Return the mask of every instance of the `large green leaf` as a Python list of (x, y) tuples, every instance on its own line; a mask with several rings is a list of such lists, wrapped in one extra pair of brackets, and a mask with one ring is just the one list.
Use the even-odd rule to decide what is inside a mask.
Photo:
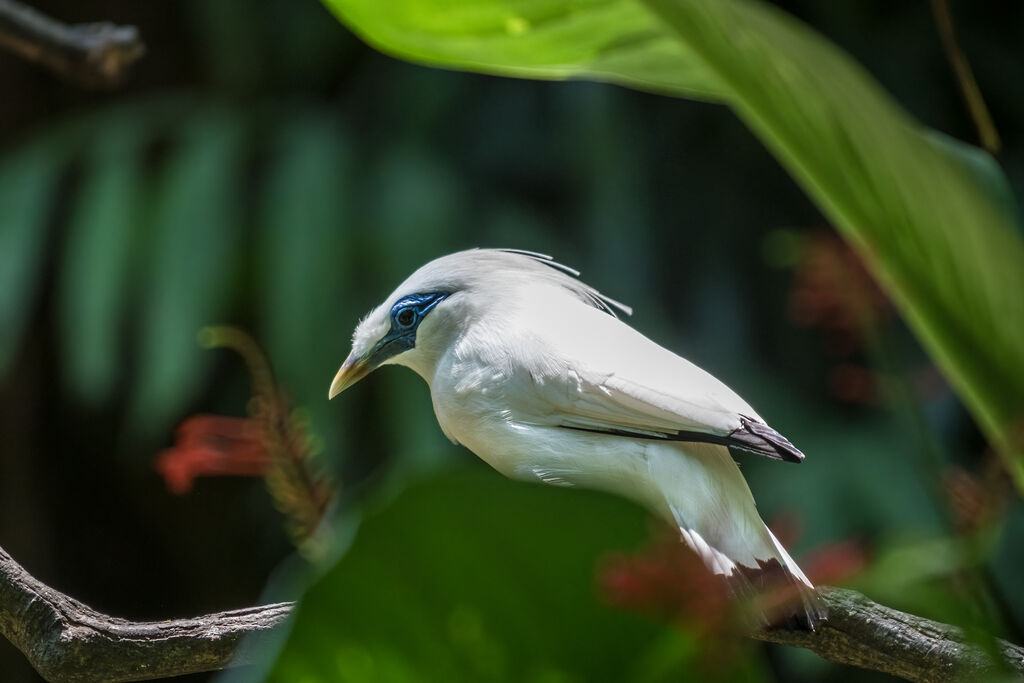
[[(994, 445), (1004, 454), (1019, 486), (1024, 491), (1024, 447), (1020, 435), (1024, 421), (1024, 297), (1024, 249), (1016, 223), (1017, 212), (999, 167), (979, 151), (938, 138), (904, 113), (849, 56), (803, 25), (771, 6), (745, 0), (622, 0), (615, 2), (579, 2), (575, 0), (498, 0), (425, 1), (324, 0), (340, 18), (375, 45), (402, 56), (441, 65), (522, 76), (595, 78), (651, 89), (653, 73), (663, 74), (654, 88), (689, 97), (695, 89), (727, 101), (797, 179), (825, 213), (856, 246), (901, 307), (916, 332), (966, 402)], [(623, 46), (661, 45), (656, 56), (647, 49), (626, 50), (630, 59), (621, 60)], [(594, 70), (593, 63), (615, 60), (615, 71)], [(679, 74), (678, 84), (664, 74)], [(588, 26), (585, 32), (564, 27)]]
[(379, 49), (411, 60), (502, 75), (544, 79), (593, 78), (658, 92), (679, 93), (710, 100), (716, 97), (715, 80), (684, 44), (642, 4), (631, 0), (438, 0), (430, 3), (419, 0), (324, 0), (327, 5), (358, 34)]
[[(779, 12), (761, 5), (742, 2), (677, 2), (650, 0), (689, 45), (720, 75), (734, 107), (817, 201), (820, 207), (858, 248), (904, 311), (921, 339), (972, 408), (993, 442), (1011, 456), (1018, 484), (1024, 488), (1024, 444), (1011, 442), (1024, 417), (1024, 346), (1017, 331), (1024, 328), (1024, 298), (1010, 294), (1024, 290), (1024, 246), (997, 187), (979, 183), (979, 165), (967, 166), (933, 142), (851, 59), (816, 34)], [(993, 166), (987, 175), (999, 175)]]
[[(408, 489), (382, 511), (368, 516), (346, 555), (309, 588), (299, 604), (296, 621), (269, 680), (280, 681), (510, 681), (677, 680), (685, 658), (696, 654), (684, 633), (666, 641), (669, 628), (609, 607), (597, 595), (594, 575), (607, 552), (632, 550), (648, 533), (647, 515), (631, 504), (606, 495), (511, 482), (488, 470), (436, 476)], [(747, 679), (757, 670), (746, 669)]]

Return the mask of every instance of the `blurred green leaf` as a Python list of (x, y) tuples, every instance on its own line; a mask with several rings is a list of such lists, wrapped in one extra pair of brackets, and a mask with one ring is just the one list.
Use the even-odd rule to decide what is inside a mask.
[(420, 0), (394, 0), (386, 3), (373, 0), (323, 0), (326, 5), (356, 33), (381, 50), (412, 61), (502, 75), (544, 79), (588, 78), (618, 83), (641, 89), (710, 99), (718, 97), (714, 78), (677, 38), (646, 6), (634, 0), (481, 0), (425, 3)]
[(589, 492), (515, 483), (488, 471), (439, 475), (409, 488), (384, 509), (366, 518), (349, 552), (302, 597), (291, 634), (269, 680), (277, 681), (510, 681), (675, 680), (697, 654), (692, 639), (681, 632), (668, 637), (669, 628), (607, 607), (595, 594), (595, 573), (605, 553), (633, 548), (647, 535), (647, 514), (620, 499)]
[(640, 272), (649, 270), (651, 261), (657, 249), (652, 239), (652, 222), (649, 216), (648, 182), (641, 164), (637, 163), (636, 150), (621, 144), (593, 144), (598, 139), (630, 139), (631, 118), (610, 89), (592, 86), (584, 97), (567, 98), (566, 106), (574, 106), (576, 110), (568, 116), (568, 129), (563, 133), (579, 173), (587, 175), (590, 194), (586, 201), (587, 213), (583, 218), (580, 242), (592, 256), (593, 269), (582, 274), (590, 284), (624, 302), (651, 300), (648, 278), (622, 278), (619, 274), (624, 268)]
[(0, 375), (4, 374), (12, 358), (35, 301), (34, 293), (48, 236), (48, 222), (53, 212), (56, 186), (64, 170), (68, 151), (61, 136), (53, 135), (38, 140), (4, 156), (0, 164)]
[[(370, 274), (376, 292), (371, 304), (376, 305), (395, 287), (427, 259), (442, 255), (438, 245), (454, 243), (460, 233), (464, 234), (468, 200), (460, 183), (449, 167), (419, 148), (394, 145), (381, 152), (377, 162), (370, 172), (368, 197), (372, 210), (367, 222), (373, 229), (367, 236), (366, 257), (375, 266)], [(427, 469), (444, 463), (452, 452), (436, 421), (425, 383), (411, 373), (390, 369), (379, 376), (381, 411), (387, 421), (387, 429), (383, 430), (380, 450), (402, 468)]]
[(975, 630), (980, 637), (982, 633), (1006, 635), (1004, 620), (1007, 613), (993, 601), (993, 596), (986, 591), (987, 578), (982, 584), (974, 571), (984, 566), (995, 545), (993, 534), (987, 532), (978, 537), (938, 537), (924, 538), (893, 535), (880, 544), (867, 571), (851, 580), (852, 587), (889, 606), (914, 614)]
[(1002, 212), (1006, 224), (1016, 227), (1018, 234), (1024, 226), (1021, 219), (1021, 213), (1009, 181), (998, 161), (986, 150), (960, 141), (941, 132), (924, 128), (923, 133), (926, 139), (943, 154), (950, 157), (961, 165), (962, 169), (968, 173), (979, 187), (987, 196), (995, 208)]
[(59, 301), (63, 351), (70, 386), (83, 398), (92, 402), (102, 402), (110, 396), (125, 352), (121, 327), (126, 304), (131, 298), (128, 283), (134, 234), (139, 228), (143, 170), (142, 158), (146, 132), (133, 115), (118, 112), (102, 125), (89, 143), (82, 187), (72, 210), (61, 274)]
[(333, 116), (307, 113), (289, 115), (271, 143), (270, 171), (260, 200), (259, 270), (263, 275), (258, 285), (262, 306), (262, 334), (277, 375), (297, 405), (305, 407), (313, 423), (312, 431), (328, 441), (327, 453), (339, 452), (336, 434), (342, 417), (326, 400), (327, 386), (348, 350), (344, 348), (359, 313), (345, 295), (351, 288), (353, 255), (347, 244), (351, 218), (350, 144)]
[[(971, 409), (992, 443), (1003, 453), (1020, 489), (1024, 490), (1024, 445), (1019, 435), (1024, 419), (1024, 296), (1024, 251), (1001, 173), (995, 163), (979, 163), (979, 153), (959, 145), (953, 154), (902, 111), (853, 60), (807, 27), (771, 6), (744, 0), (636, 0), (594, 3), (560, 0), (377, 3), (366, 0), (324, 0), (340, 18), (375, 45), (401, 56), (443, 65), (517, 76), (594, 78), (648, 88), (652, 71), (700, 75), (700, 92), (711, 92), (728, 102), (769, 147), (863, 255), (905, 313), (914, 329)], [(591, 63), (611, 46), (620, 58), (614, 70), (595, 70)], [(692, 97), (694, 82), (676, 83), (664, 78), (657, 89)], [(623, 46), (662, 45), (657, 55)]]
[(184, 123), (179, 137), (172, 141), (172, 152), (155, 191), (151, 242), (147, 265), (148, 283), (140, 303), (140, 346), (133, 421), (143, 433), (164, 425), (179, 414), (183, 404), (199, 387), (209, 356), (200, 349), (195, 336), (202, 326), (223, 320), (238, 258), (242, 204), (243, 132), (247, 123), (243, 115), (220, 109), (200, 112)]
[(379, 283), (389, 289), (396, 286), (426, 259), (441, 255), (438, 245), (451, 243), (462, 231), (462, 217), (467, 214), (467, 198), (459, 179), (449, 166), (417, 145), (395, 145), (378, 152), (376, 163), (370, 170), (368, 201), (372, 211), (368, 221), (373, 229), (367, 241), (372, 263), (379, 264)]

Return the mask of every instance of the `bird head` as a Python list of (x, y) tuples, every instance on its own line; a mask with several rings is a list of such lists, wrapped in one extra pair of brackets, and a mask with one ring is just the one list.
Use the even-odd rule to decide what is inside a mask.
[(628, 308), (602, 295), (575, 279), (577, 272), (553, 261), (548, 256), (531, 252), (502, 249), (473, 249), (452, 254), (436, 259), (419, 268), (361, 321), (354, 332), (351, 351), (334, 378), (328, 395), (331, 399), (382, 365), (397, 364), (412, 368), (430, 382), (439, 356), (453, 344), (460, 333), (483, 318), (489, 318), (496, 330), (514, 307), (515, 292), (536, 285), (553, 287), (614, 315), (614, 309), (629, 313)]
[(395, 289), (386, 299), (363, 318), (354, 331), (351, 350), (332, 381), (329, 393), (331, 399), (381, 366), (393, 364), (411, 367), (429, 381), (438, 356), (452, 342), (451, 335), (461, 327), (460, 323), (472, 317), (473, 297), (480, 270), (460, 252), (433, 260), (419, 268)]
[[(386, 301), (375, 309), (358, 325), (354, 334), (351, 351), (334, 378), (329, 391), (329, 398), (333, 398), (380, 366), (388, 364), (401, 364), (420, 369), (417, 359), (421, 358), (424, 347), (430, 345), (423, 342), (434, 337), (432, 328), (437, 326), (426, 323), (427, 319), (453, 293), (444, 288), (414, 286), (407, 289), (400, 288)], [(435, 315), (431, 322), (442, 316)]]

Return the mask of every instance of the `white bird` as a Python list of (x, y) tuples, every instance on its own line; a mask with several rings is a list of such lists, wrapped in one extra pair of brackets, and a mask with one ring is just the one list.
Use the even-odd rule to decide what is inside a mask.
[(823, 604), (807, 578), (759, 517), (752, 495), (727, 446), (794, 463), (805, 456), (765, 422), (744, 400), (713, 376), (655, 343), (620, 320), (615, 312), (631, 314), (631, 310), (578, 280), (578, 272), (535, 252), (478, 248), (445, 256), (423, 265), (356, 326), (350, 352), (330, 386), (331, 399), (379, 366), (398, 363), (414, 370), (428, 382), (436, 416), (444, 433), (508, 477), (562, 486), (583, 486), (627, 496), (678, 526), (683, 540), (713, 573), (724, 576), (735, 594), (752, 597), (769, 586), (798, 595), (783, 614), (765, 615), (765, 624), (790, 619), (812, 631), (826, 615)]

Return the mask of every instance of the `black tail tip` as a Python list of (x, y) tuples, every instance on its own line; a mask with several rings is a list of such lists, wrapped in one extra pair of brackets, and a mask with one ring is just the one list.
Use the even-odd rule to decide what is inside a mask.
[(821, 598), (813, 588), (809, 590), (801, 592), (802, 605), (795, 608), (782, 622), (770, 628), (783, 628), (789, 630), (800, 630), (815, 633), (828, 619), (828, 611)]
[(779, 605), (772, 600), (767, 604), (762, 606), (763, 626), (768, 630), (779, 630), (802, 631), (813, 633), (817, 632), (820, 627), (828, 621), (828, 610), (820, 596), (815, 589), (802, 585), (798, 588), (799, 598), (789, 591), (789, 598)]
[(743, 600), (752, 611), (755, 622), (759, 621), (761, 628), (795, 630), (814, 632), (828, 619), (828, 611), (824, 600), (819, 592), (805, 581), (797, 577), (780, 563), (777, 558), (765, 561), (757, 560), (758, 568), (750, 568), (738, 564), (737, 569), (729, 578), (729, 586), (734, 595)]

